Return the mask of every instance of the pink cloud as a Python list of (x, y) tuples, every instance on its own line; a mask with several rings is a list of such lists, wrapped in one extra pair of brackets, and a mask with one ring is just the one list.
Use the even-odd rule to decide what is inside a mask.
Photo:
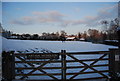
[(21, 8), (16, 8), (16, 10), (21, 10)]
[(80, 12), (80, 8), (75, 8), (76, 13), (77, 12)]
[(22, 18), (27, 21), (28, 21), (32, 19), (32, 17), (26, 16)]
[(51, 22), (61, 22), (65, 19), (62, 19), (66, 16), (65, 15), (57, 11), (48, 11), (44, 12), (33, 12), (31, 13), (37, 17), (36, 20), (39, 20), (37, 21), (41, 23), (42, 21), (42, 23), (45, 22), (43, 23), (48, 22), (46, 23)]
[(51, 24), (56, 24), (56, 23), (60, 25), (58, 26), (65, 27), (66, 27), (70, 25), (79, 25), (83, 24), (87, 26), (95, 26), (100, 24), (99, 21), (102, 20), (111, 18), (116, 14), (111, 13), (116, 11), (116, 7), (118, 6), (115, 5), (113, 6), (107, 7), (102, 10), (100, 9), (98, 13), (97, 12), (96, 16), (87, 16), (82, 19), (75, 20), (71, 19), (71, 20), (66, 19), (67, 16), (68, 18), (68, 15), (61, 13), (57, 11), (48, 11), (42, 12), (38, 11), (32, 12), (32, 16), (26, 16), (19, 19), (15, 20), (12, 21), (13, 24), (28, 25), (35, 24), (42, 24), (42, 23), (46, 24), (51, 23), (49, 24), (53, 23)]
[(48, 11), (44, 12), (36, 11), (34, 12), (32, 12), (32, 14), (42, 16), (65, 16), (65, 15), (57, 11)]

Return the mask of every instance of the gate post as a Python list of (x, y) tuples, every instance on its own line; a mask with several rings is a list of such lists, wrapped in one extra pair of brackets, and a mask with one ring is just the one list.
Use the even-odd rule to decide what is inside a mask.
[(120, 72), (120, 68), (119, 70), (120, 66), (120, 61), (119, 50), (114, 48), (108, 50), (110, 51), (109, 58), (110, 59), (109, 62), (110, 66), (109, 67), (109, 74), (111, 78), (111, 80), (109, 81), (117, 80), (119, 78), (118, 75)]
[(11, 80), (15, 79), (15, 61), (14, 52), (13, 51), (9, 52), (5, 52), (5, 50), (2, 54), (2, 80), (5, 81), (13, 81)]
[(62, 67), (62, 75), (61, 78), (62, 76), (62, 81), (65, 81), (66, 79), (66, 50), (61, 50), (61, 55)]

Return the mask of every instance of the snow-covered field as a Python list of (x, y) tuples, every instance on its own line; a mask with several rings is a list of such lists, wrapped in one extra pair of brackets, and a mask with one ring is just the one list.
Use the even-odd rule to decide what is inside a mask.
[(66, 50), (68, 52), (78, 52), (93, 51), (108, 51), (110, 47), (111, 48), (118, 48), (114, 46), (105, 45), (101, 44), (94, 44), (90, 42), (73, 41), (67, 41), (63, 42), (59, 41), (45, 41), (29, 40), (8, 40), (4, 38), (3, 39), (3, 50), (8, 51), (12, 50), (17, 51), (24, 51), (28, 50), (31, 51), (31, 49), (35, 49), (34, 50), (38, 49), (38, 51), (42, 52), (40, 51), (44, 49), (54, 52), (60, 52), (62, 50)]
[[(118, 48), (114, 46), (105, 45), (101, 44), (94, 44), (90, 42), (73, 41), (67, 41), (63, 42), (59, 41), (45, 41), (29, 40), (10, 40), (3, 38), (2, 37), (3, 41), (3, 50), (6, 51), (10, 51), (12, 50), (16, 52), (17, 53), (19, 51), (28, 53), (26, 52), (39, 52), (37, 51), (41, 52), (45, 52), (46, 49), (48, 53), (49, 52), (60, 52), (62, 50), (66, 50), (68, 52), (78, 52), (95, 51), (108, 51), (110, 47), (111, 48)], [(100, 55), (76, 55), (75, 57), (79, 59), (79, 60), (82, 59), (94, 59), (98, 58), (103, 55), (102, 54)], [(80, 75), (75, 78), (85, 78), (101, 76), (101, 75), (94, 73), (92, 74), (90, 74)], [(60, 67), (61, 65), (61, 63), (48, 63), (48, 64), (43, 67)], [(38, 78), (43, 79), (50, 79), (50, 77), (46, 76), (39, 77), (41, 76), (35, 77), (35, 76), (33, 77), (28, 77), (28, 79), (34, 79)], [(46, 72), (51, 73), (61, 73), (61, 70), (53, 70), (49, 69), (51, 70), (45, 70)], [(73, 63), (67, 63), (67, 66), (80, 66), (81, 64), (77, 62)], [(78, 72), (82, 69), (77, 68), (79, 69), (69, 69), (68, 68), (67, 73), (71, 72), (70, 73), (74, 72)], [(108, 67), (104, 67), (106, 66), (102, 67), (95, 67), (95, 69), (100, 70), (108, 70)], [(95, 65), (102, 64), (108, 64), (108, 61), (100, 61), (95, 64)], [(15, 66), (17, 67), (23, 67), (24, 65), (19, 64), (17, 65)], [(67, 60), (72, 60), (72, 58), (68, 57), (67, 56)], [(88, 62), (84, 62), (89, 65), (92, 61)], [(54, 76), (60, 79), (62, 77), (60, 76)], [(23, 71), (26, 73), (27, 73), (31, 70), (26, 70), (28, 71)], [(34, 73), (39, 73), (39, 71), (35, 71)], [(92, 71), (89, 69), (85, 70), (88, 71)], [(68, 79), (71, 75), (68, 75), (70, 76), (67, 76)], [(108, 75), (108, 73), (104, 73), (107, 75)], [(36, 67), (39, 65), (35, 65)], [(104, 57), (107, 58), (107, 57), (108, 56)], [(58, 60), (60, 60), (59, 58)]]

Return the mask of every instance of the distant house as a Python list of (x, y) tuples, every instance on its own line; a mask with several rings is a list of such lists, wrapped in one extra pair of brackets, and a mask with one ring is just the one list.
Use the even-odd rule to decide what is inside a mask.
[(67, 42), (68, 41), (72, 41), (76, 40), (76, 37), (73, 36), (71, 37), (72, 36), (68, 37), (70, 36), (66, 37)]
[(83, 38), (78, 39), (81, 41), (85, 41), (85, 39)]

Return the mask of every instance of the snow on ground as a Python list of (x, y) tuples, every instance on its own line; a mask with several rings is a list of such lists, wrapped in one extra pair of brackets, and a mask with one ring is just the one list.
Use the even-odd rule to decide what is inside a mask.
[(8, 51), (12, 50), (19, 51), (24, 51), (26, 50), (37, 49), (35, 48), (39, 49), (40, 52), (42, 49), (46, 49), (51, 51), (54, 52), (60, 52), (62, 50), (66, 50), (68, 52), (77, 52), (92, 51), (108, 51), (110, 47), (111, 48), (118, 48), (114, 46), (105, 45), (101, 44), (94, 44), (90, 42), (73, 41), (67, 41), (63, 42), (59, 41), (45, 41), (29, 40), (8, 40), (4, 38), (3, 39), (3, 50)]
[[(60, 52), (62, 50), (66, 50), (68, 52), (77, 52), (94, 51), (108, 51), (110, 47), (111, 48), (118, 48), (114, 46), (105, 45), (101, 44), (94, 44), (90, 42), (73, 41), (67, 41), (63, 42), (59, 41), (45, 41), (29, 40), (12, 40), (10, 39), (8, 40), (4, 38), (2, 38), (3, 40), (3, 50), (8, 51), (13, 50), (17, 52), (18, 51), (24, 51), (29, 50), (27, 51), (32, 51), (36, 50), (42, 52), (44, 50), (46, 50), (54, 52)], [(92, 58), (96, 59), (103, 55), (102, 54), (100, 55), (76, 55), (75, 57), (79, 59), (79, 60), (84, 59), (94, 59)], [(77, 76), (76, 79), (83, 78), (96, 77), (100, 77), (101, 75), (94, 73), (92, 74), (86, 74)], [(28, 79), (51, 79), (50, 77), (46, 76), (32, 76), (34, 77), (30, 76), (32, 77), (28, 77)], [(43, 67), (61, 67), (61, 63), (48, 63), (48, 64)], [(61, 73), (61, 72), (60, 68), (59, 70), (50, 69), (48, 70), (43, 70), (49, 73)], [(67, 73), (79, 72), (81, 69), (79, 68), (77, 69), (67, 69)], [(83, 65), (77, 62), (73, 62), (75, 63), (67, 63), (67, 66), (78, 66)], [(100, 71), (101, 70), (108, 70), (108, 67), (104, 67), (106, 66), (102, 67), (93, 67), (96, 69)], [(95, 64), (95, 65), (102, 64), (108, 64), (108, 61), (100, 61)], [(26, 65), (24, 64), (25, 65), (18, 64), (16, 64), (16, 67), (23, 67)], [(73, 59), (67, 56), (66, 60), (73, 60)], [(93, 62), (94, 61), (90, 61), (88, 62), (84, 62), (89, 65), (89, 64)], [(30, 70), (25, 70), (24, 73), (26, 73), (30, 72)], [(60, 79), (62, 77), (60, 76), (54, 76)], [(86, 71), (92, 71), (91, 69), (87, 69)], [(71, 75), (70, 75), (66, 77), (68, 78), (66, 79), (70, 78)], [(40, 66), (35, 64), (34, 63), (35, 67)], [(39, 73), (39, 71), (35, 71), (34, 73)], [(103, 73), (106, 75), (108, 75), (108, 73)], [(104, 57), (106, 58), (109, 56)], [(58, 60), (60, 60), (59, 58)], [(28, 65), (27, 67), (29, 67)], [(18, 78), (17, 76), (16, 78)]]
[(111, 42), (120, 42), (117, 40), (106, 40), (104, 41)]

